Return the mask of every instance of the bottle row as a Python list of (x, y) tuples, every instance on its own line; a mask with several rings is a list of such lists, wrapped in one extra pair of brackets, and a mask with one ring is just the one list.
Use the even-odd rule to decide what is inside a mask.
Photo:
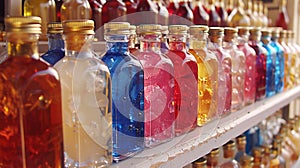
[(43, 34), (46, 34), (47, 23), (51, 22), (60, 21), (80, 19), (93, 19), (95, 23), (95, 30), (97, 30), (106, 23), (113, 21), (125, 21), (135, 25), (144, 24), (159, 24), (163, 25), (174, 24), (185, 24), (190, 25), (195, 24), (199, 24), (211, 26), (220, 26), (224, 27), (228, 26), (232, 27), (241, 26), (251, 26), (266, 27), (270, 25), (282, 27), (288, 30), (289, 17), (286, 8), (286, 0), (280, 0), (280, 10), (276, 21), (273, 25), (268, 17), (268, 8), (264, 6), (263, 1), (259, 0), (229, 0), (228, 2), (223, 0), (198, 0), (194, 1), (190, 0), (172, 0), (168, 1), (158, 0), (140, 0), (136, 1), (132, 0), (106, 0), (108, 1), (100, 0), (63, 0), (46, 0), (48, 1), (25, 0), (24, 5), (24, 16), (42, 16), (42, 30)]
[[(148, 147), (152, 147), (171, 140), (175, 136), (182, 136), (197, 127), (217, 118), (240, 109), (247, 105), (298, 85), (299, 63), (297, 58), (300, 53), (299, 46), (293, 42), (292, 33), (275, 28), (266, 29), (242, 27), (238, 28), (226, 28), (201, 26), (171, 25), (167, 27), (168, 33), (162, 39), (162, 26), (155, 24), (140, 25), (136, 28), (127, 22), (111, 22), (104, 25), (106, 45), (105, 54), (101, 57), (93, 52), (91, 46), (94, 35), (94, 22), (90, 20), (69, 20), (59, 24), (49, 24), (49, 51), (39, 58), (38, 49), (38, 38), (41, 31), (41, 19), (37, 17), (6, 17), (7, 56), (0, 65), (1, 110), (0, 141), (0, 152), (5, 154), (0, 156), (0, 163), (6, 167), (22, 167), (25, 163), (27, 167), (37, 167), (49, 164), (53, 167), (58, 167), (64, 162), (65, 167), (78, 167), (109, 166), (112, 158), (116, 162), (129, 158)], [(135, 44), (135, 34), (138, 34), (139, 49)]]
[[(275, 115), (271, 116), (256, 126), (248, 130), (244, 133), (235, 138), (235, 140), (231, 140), (224, 144), (222, 148), (216, 148), (211, 151), (205, 156), (200, 158), (192, 163), (192, 168), (209, 168), (213, 167), (228, 168), (277, 168), (291, 168), (298, 160), (300, 152), (300, 121), (299, 117), (287, 120), (283, 119), (281, 111), (278, 111)], [(223, 152), (223, 156), (219, 155)]]

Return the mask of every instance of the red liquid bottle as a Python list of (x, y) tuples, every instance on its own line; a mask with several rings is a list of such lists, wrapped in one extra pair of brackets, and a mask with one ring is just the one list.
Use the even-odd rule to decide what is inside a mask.
[(196, 2), (194, 6), (193, 11), (194, 18), (193, 23), (197, 25), (208, 25), (209, 20), (209, 16), (207, 12), (206, 11), (204, 6), (200, 0), (196, 0)]
[(288, 29), (289, 19), (289, 18), (286, 7), (286, 2), (287, 4), (286, 0), (281, 0), (280, 7), (280, 11), (276, 21), (276, 26), (281, 27), (286, 30)]
[(145, 147), (152, 147), (172, 139), (175, 135), (174, 130), (175, 119), (174, 106), (174, 70), (172, 61), (167, 57), (161, 53), (160, 43), (161, 39), (161, 25), (155, 24), (146, 24), (138, 26), (139, 34), (140, 47), (140, 51), (137, 57), (142, 64), (144, 72), (144, 97), (145, 128), (144, 126), (145, 134)]
[[(102, 10), (102, 25), (111, 21), (118, 18), (119, 17), (126, 15), (127, 10), (125, 5), (126, 4), (119, 0), (109, 0), (103, 5)], [(123, 21), (127, 19), (124, 18), (119, 21)]]
[(169, 45), (170, 49), (166, 55), (171, 59), (174, 66), (175, 88), (175, 92), (174, 96), (176, 121), (175, 122), (175, 134), (178, 136), (188, 132), (195, 128), (197, 123), (198, 101), (198, 70), (197, 63), (195, 59), (191, 54), (187, 52), (186, 47), (187, 33), (188, 27), (184, 25), (170, 25), (169, 28)]
[(92, 20), (94, 20), (95, 26), (94, 30), (96, 31), (96, 30), (102, 26), (102, 20), (101, 22), (102, 16), (102, 5), (100, 4), (95, 0), (89, 0), (90, 6), (92, 10)]
[(227, 22), (228, 14), (226, 10), (225, 11), (224, 1), (222, 0), (218, 0), (218, 2), (216, 6), (216, 10), (219, 15), (221, 20), (221, 25), (219, 26), (226, 27), (228, 24), (228, 20)]
[(210, 27), (215, 26), (220, 26), (221, 24), (221, 19), (215, 7), (215, 0), (208, 0), (207, 12), (209, 15), (209, 24), (208, 24)]
[(158, 23), (158, 9), (156, 4), (151, 0), (140, 0), (137, 7), (137, 12), (146, 12), (144, 13), (135, 19), (138, 21), (138, 24), (153, 24)]
[(132, 0), (123, 0), (123, 3), (124, 1), (126, 7), (127, 21), (128, 22), (131, 24), (136, 24), (136, 22), (135, 15), (129, 15), (135, 13), (137, 10), (137, 3)]
[(165, 5), (162, 0), (153, 0), (157, 6), (158, 12), (158, 19), (157, 17), (158, 24), (164, 25), (168, 25), (168, 21), (169, 15), (167, 7)]
[(266, 96), (266, 60), (267, 50), (260, 45), (259, 44), (261, 35), (260, 28), (251, 28), (250, 31), (249, 42), (248, 42), (250, 47), (251, 47), (255, 50), (256, 56), (256, 87), (255, 98), (256, 102), (258, 100), (264, 99)]
[(226, 1), (227, 2), (226, 7), (227, 14), (230, 15), (234, 7), (234, 2), (233, 1), (235, 0), (228, 0), (228, 2)]
[[(193, 13), (192, 11), (188, 5), (188, 4), (187, 0), (180, 0), (179, 3), (179, 7), (176, 13), (176, 15), (181, 17), (185, 19), (187, 20), (185, 21), (190, 21), (190, 23), (184, 23), (190, 25), (193, 21), (194, 15), (193, 17)], [(179, 21), (178, 19), (179, 23), (178, 22), (174, 24), (178, 24), (180, 23), (180, 19)]]
[(245, 54), (245, 65), (246, 63), (245, 72), (244, 92), (244, 102), (246, 106), (255, 102), (256, 82), (256, 54), (255, 50), (251, 47), (250, 47), (248, 43), (249, 35), (249, 28), (245, 27), (239, 27), (238, 30), (238, 34), (239, 36), (237, 41), (238, 45), (237, 45), (240, 50)]
[(176, 17), (176, 11), (177, 11), (179, 6), (177, 5), (179, 5), (176, 0), (170, 0), (169, 4), (167, 8), (169, 15), (169, 20), (168, 22), (170, 26), (171, 24), (175, 23)]

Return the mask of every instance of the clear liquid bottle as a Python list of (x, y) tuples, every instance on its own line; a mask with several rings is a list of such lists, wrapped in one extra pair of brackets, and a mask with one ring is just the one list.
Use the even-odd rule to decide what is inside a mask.
[(175, 122), (175, 134), (178, 136), (188, 132), (195, 128), (197, 124), (198, 104), (198, 67), (195, 57), (187, 51), (186, 47), (187, 33), (188, 27), (184, 25), (169, 25), (169, 46), (170, 48), (166, 55), (171, 59), (174, 66), (175, 90), (174, 97), (176, 121)]
[(102, 9), (102, 22), (103, 26), (104, 24), (109, 22), (120, 17), (124, 17), (120, 20), (124, 21), (125, 20), (124, 16), (125, 17), (127, 11), (125, 3), (120, 0), (107, 0), (103, 6)]
[(1, 121), (0, 130), (0, 159), (1, 167), (63, 167), (63, 140), (61, 96), (61, 84), (56, 70), (43, 61), (39, 60), (38, 45), (38, 39), (41, 32), (41, 17), (9, 17), (5, 18), (7, 44), (8, 58), (0, 64), (1, 73), (0, 84), (1, 96), (1, 104), (0, 117)]
[(237, 45), (240, 50), (245, 54), (245, 74), (244, 93), (244, 102), (246, 106), (255, 102), (256, 82), (256, 54), (255, 50), (251, 47), (250, 47), (248, 43), (249, 35), (249, 28), (247, 27), (239, 27), (238, 30), (238, 34)]
[(236, 138), (237, 150), (237, 151), (235, 155), (235, 160), (239, 162), (241, 162), (241, 158), (244, 156), (249, 156), (246, 152), (246, 136), (244, 135), (240, 135)]
[(218, 60), (215, 54), (207, 50), (207, 39), (209, 27), (205, 26), (195, 25), (190, 27), (190, 46), (189, 52), (196, 58), (198, 66), (198, 94), (199, 98), (198, 107), (198, 115), (197, 122), (198, 126), (202, 126), (207, 122), (216, 117), (217, 117), (216, 110), (217, 112), (218, 86)]
[(271, 37), (271, 31), (266, 29), (261, 31), (262, 33), (261, 41), (260, 45), (266, 49), (267, 50), (266, 65), (266, 97), (270, 97), (276, 94), (275, 86), (275, 81), (276, 63), (276, 50), (270, 45)]
[(288, 90), (288, 89), (292, 88), (292, 86), (290, 78), (289, 68), (291, 63), (290, 63), (292, 55), (292, 53), (291, 49), (287, 46), (286, 42), (287, 32), (286, 30), (281, 30), (280, 33), (278, 40), (279, 44), (283, 47), (284, 53), (284, 90)]
[(62, 26), (63, 25), (59, 22), (48, 23), (48, 31), (47, 29), (48, 35), (48, 44), (49, 48), (47, 52), (42, 55), (41, 58), (53, 66), (54, 64), (64, 57), (65, 53), (64, 46), (64, 42), (62, 36), (63, 31)]
[(216, 149), (213, 149), (210, 153), (206, 155), (207, 161), (207, 168), (220, 168), (219, 163), (219, 148), (214, 148)]
[(275, 73), (275, 89), (276, 93), (279, 93), (283, 91), (284, 85), (284, 50), (282, 46), (278, 43), (278, 41), (280, 30), (278, 29), (273, 29), (272, 31), (271, 42), (271, 46), (275, 49), (276, 53)]
[(140, 61), (135, 57), (129, 53), (128, 44), (128, 36), (130, 33), (130, 24), (127, 22), (111, 22), (104, 25), (105, 33), (105, 37), (107, 50), (102, 59), (108, 67), (112, 77), (112, 125), (113, 153), (112, 153), (114, 161), (119, 161), (127, 158), (143, 150), (144, 148), (144, 73)]
[(252, 157), (248, 155), (243, 155), (245, 156), (242, 156), (240, 161), (239, 164), (240, 162), (240, 167), (243, 168), (253, 168), (253, 161), (254, 161), (253, 157)]
[(198, 159), (192, 163), (192, 168), (207, 168), (207, 159), (204, 157), (202, 157)]
[(61, 21), (69, 20), (84, 19), (91, 19), (92, 17), (92, 12), (91, 7), (88, 0), (65, 0), (61, 8)]
[(205, 9), (205, 7), (203, 3), (199, 0), (196, 0), (194, 5), (193, 12), (194, 18), (193, 23), (197, 25), (208, 25), (209, 21), (209, 16)]
[(54, 67), (57, 69), (61, 78), (62, 88), (62, 99), (63, 119), (64, 139), (65, 167), (87, 167), (108, 166), (111, 162), (111, 81), (109, 71), (107, 67), (92, 50), (91, 46), (94, 35), (94, 22), (91, 20), (71, 20), (63, 22), (63, 36), (66, 48), (65, 57), (56, 63)]
[(265, 48), (264, 48), (259, 44), (261, 35), (260, 28), (251, 28), (250, 31), (249, 42), (248, 42), (250, 47), (251, 47), (255, 50), (256, 56), (256, 68), (255, 66), (256, 72), (256, 77), (255, 81), (256, 83), (255, 100), (260, 100), (265, 98), (266, 96), (266, 68), (267, 52)]
[(218, 0), (218, 2), (216, 4), (216, 10), (219, 15), (220, 19), (221, 19), (221, 23), (220, 25), (221, 27), (225, 27), (228, 26), (228, 19), (227, 21), (228, 17), (228, 14), (225, 8), (224, 0)]
[(281, 27), (286, 30), (288, 29), (289, 19), (288, 13), (286, 8), (287, 0), (280, 0), (279, 13), (276, 20), (276, 26)]
[(41, 25), (42, 27), (42, 33), (40, 39), (41, 40), (47, 40), (47, 24), (50, 22), (55, 22), (56, 20), (56, 5), (54, 0), (25, 0), (24, 3), (24, 16), (37, 16), (41, 17), (42, 21)]
[(230, 28), (228, 27), (224, 29), (224, 33), (225, 35), (223, 39), (223, 47), (224, 51), (228, 53), (231, 57), (231, 63), (232, 87), (232, 91), (231, 110), (232, 112), (236, 111), (240, 109), (244, 106), (244, 93), (245, 73), (245, 57), (244, 53), (240, 50), (238, 48), (236, 44), (237, 44), (237, 34), (238, 30), (235, 28)]
[(144, 72), (144, 102), (145, 124), (144, 132), (145, 140), (145, 147), (153, 147), (164, 142), (172, 139), (175, 135), (174, 130), (175, 117), (174, 106), (174, 68), (171, 60), (163, 54), (162, 55), (160, 46), (161, 42), (161, 25), (151, 24), (147, 24), (143, 25), (139, 25), (138, 28), (139, 32), (140, 50), (137, 56), (138, 59), (142, 64)]
[(234, 159), (235, 151), (235, 142), (231, 140), (232, 141), (227, 142), (224, 146), (223, 144), (223, 159), (224, 159), (222, 163), (220, 164), (220, 168), (239, 168), (241, 167), (239, 163)]
[(221, 19), (216, 9), (215, 4), (215, 0), (208, 0), (208, 4), (206, 8), (207, 12), (209, 16), (209, 21), (208, 26), (212, 27), (215, 26), (220, 26), (221, 24)]
[(231, 73), (231, 57), (227, 52), (226, 53), (222, 47), (222, 39), (224, 35), (224, 29), (222, 28), (214, 27), (210, 27), (209, 31), (209, 35), (208, 50), (212, 52), (217, 56), (218, 62), (218, 102), (217, 115), (220, 116), (229, 113), (231, 108), (232, 84)]
[(250, 20), (248, 16), (246, 14), (244, 10), (244, 4), (242, 0), (236, 0), (236, 4), (235, 7), (231, 13), (228, 17), (228, 24), (230, 27), (245, 26), (250, 26)]

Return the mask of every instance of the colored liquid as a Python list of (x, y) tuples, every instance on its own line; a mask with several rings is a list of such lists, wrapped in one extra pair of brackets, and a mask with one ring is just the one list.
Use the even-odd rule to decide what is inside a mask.
[[(105, 4), (103, 5), (102, 10), (102, 22), (103, 26), (104, 24), (109, 22), (122, 16), (126, 15), (126, 7), (124, 3), (122, 1), (118, 0), (107, 0)], [(126, 19), (121, 19), (124, 20)]]
[(238, 47), (245, 55), (245, 73), (244, 92), (244, 99), (245, 105), (248, 105), (254, 103), (255, 99), (256, 85), (256, 53), (254, 49), (250, 47), (247, 43), (240, 43), (239, 42)]
[(168, 21), (169, 25), (176, 23), (176, 17), (177, 19), (176, 12), (178, 8), (178, 4), (172, 1), (171, 0), (167, 8), (169, 15), (169, 19)]
[(282, 46), (276, 41), (277, 42), (273, 41), (270, 43), (273, 48), (274, 48), (276, 52), (275, 75), (275, 89), (276, 93), (282, 92), (284, 87), (284, 52)]
[(197, 123), (198, 103), (198, 86), (197, 82), (198, 76), (198, 70), (197, 63), (194, 57), (185, 51), (186, 47), (185, 43), (181, 42), (169, 42), (170, 49), (167, 55), (172, 61), (174, 66), (175, 90), (174, 96), (175, 106), (175, 114), (176, 118), (175, 125), (175, 134), (178, 136), (182, 134), (186, 133), (195, 128)]
[(192, 10), (190, 9), (187, 3), (188, 2), (183, 2), (185, 1), (179, 3), (179, 7), (177, 11), (176, 10), (176, 15), (181, 17), (191, 22), (193, 22), (193, 18), (194, 18)]
[(199, 1), (193, 9), (194, 21), (193, 19), (194, 24), (199, 25), (208, 25), (209, 20), (209, 16), (205, 9), (205, 8), (202, 3), (199, 3)]
[(271, 44), (265, 44), (261, 43), (262, 46), (267, 50), (266, 61), (266, 97), (269, 97), (275, 95), (275, 83), (276, 59), (276, 52), (274, 48), (269, 45)]
[(134, 15), (129, 15), (135, 13), (137, 10), (137, 4), (132, 0), (123, 0), (124, 4), (125, 2), (126, 10), (126, 15), (128, 15), (127, 18), (127, 22), (129, 22), (131, 24), (136, 24), (136, 17), (135, 19)]
[(61, 22), (61, 15), (60, 10), (63, 3), (63, 0), (55, 0), (56, 8), (56, 17), (57, 21), (56, 19), (57, 22)]
[[(264, 98), (265, 98), (266, 95), (266, 50), (260, 46), (257, 45), (256, 42), (253, 42), (249, 41), (249, 46), (253, 48), (256, 54), (256, 67), (255, 65), (256, 73), (255, 77), (256, 76), (255, 80), (256, 86), (255, 96), (255, 100), (260, 100)], [(265, 52), (263, 52), (264, 50)]]
[(57, 72), (45, 63), (36, 59), (26, 56), (12, 56), (0, 65), (1, 74), (0, 83), (1, 81), (0, 89), (1, 93), (0, 116), (1, 121), (0, 126), (0, 161), (1, 167), (63, 167), (63, 141), (62, 126), (61, 91)]
[(217, 108), (218, 86), (218, 61), (216, 57), (213, 53), (206, 51), (208, 50), (196, 49), (190, 49), (189, 51), (196, 59), (198, 66), (198, 89), (199, 95), (198, 110), (197, 125), (200, 126), (204, 125), (207, 122), (212, 119), (216, 117)]
[[(158, 22), (158, 9), (156, 4), (151, 0), (140, 0), (137, 7), (137, 11), (140, 12), (147, 12), (145, 16), (141, 17), (137, 17), (135, 18), (138, 22), (136, 23), (141, 24), (157, 24)], [(148, 19), (145, 19), (146, 18)]]
[(276, 22), (276, 26), (278, 27), (282, 27), (283, 29), (288, 30), (288, 26), (289, 20), (288, 14), (286, 9), (285, 6), (283, 10), (282, 8), (282, 10), (278, 15)]
[(219, 15), (216, 10), (215, 6), (212, 4), (211, 4), (207, 10), (206, 10), (209, 16), (209, 21), (208, 26), (212, 27), (213, 26), (220, 26), (221, 24), (221, 19)]
[(218, 6), (217, 5), (216, 10), (221, 20), (221, 22), (220, 26), (225, 27), (228, 25), (227, 20), (228, 15), (226, 10), (225, 10), (224, 6)]
[(92, 12), (92, 19), (95, 23), (95, 27), (94, 29), (95, 31), (101, 27), (102, 25), (101, 16), (102, 18), (102, 5), (95, 0), (89, 0), (89, 2)]
[[(174, 125), (175, 121), (174, 102), (174, 72), (173, 65), (170, 59), (159, 53), (145, 47), (147, 44), (145, 45), (137, 57), (142, 64), (144, 69), (144, 93), (145, 97), (144, 99), (145, 121), (145, 145), (148, 147), (152, 147), (168, 140), (174, 137)], [(157, 43), (148, 45), (150, 46), (159, 45), (158, 41)], [(141, 46), (145, 43), (141, 41)]]
[(41, 56), (41, 58), (53, 66), (57, 62), (65, 56), (64, 43), (63, 39), (62, 39), (61, 35), (57, 35), (51, 34), (53, 35), (49, 35), (49, 49), (46, 53)]
[(144, 73), (141, 65), (139, 61), (134, 57), (128, 53), (128, 42), (116, 42), (118, 43), (107, 42), (107, 46), (108, 50), (102, 58), (108, 67), (110, 71), (112, 80), (112, 105), (113, 147), (113, 156), (115, 161), (118, 161), (127, 158), (144, 149)]
[(84, 19), (91, 19), (92, 17), (92, 12), (91, 7), (88, 1), (89, 0), (67, 0), (62, 4), (61, 11), (61, 21), (69, 20)]

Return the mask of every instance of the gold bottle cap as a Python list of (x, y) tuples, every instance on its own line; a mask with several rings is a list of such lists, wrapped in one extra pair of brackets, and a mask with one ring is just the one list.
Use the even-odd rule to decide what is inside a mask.
[(137, 34), (155, 34), (160, 35), (161, 33), (161, 25), (157, 24), (141, 24), (143, 25), (139, 25), (138, 28), (139, 33)]
[(270, 29), (272, 37), (279, 37), (280, 33), (280, 31), (283, 29), (279, 27), (269, 27), (271, 28), (267, 28)]
[(189, 27), (185, 25), (170, 25), (169, 28), (168, 26), (169, 34), (178, 35), (183, 35), (187, 34)]
[(250, 28), (248, 27), (237, 27), (238, 31), (238, 35), (241, 36), (245, 35), (249, 35), (249, 32)]
[(190, 29), (190, 34), (193, 35), (195, 35), (203, 33), (208, 33), (209, 27), (208, 26), (200, 25), (191, 25), (189, 31)]
[(28, 33), (41, 34), (41, 18), (36, 16), (29, 16), (25, 17), (22, 16), (18, 17), (7, 17), (5, 18), (5, 22), (6, 32), (17, 32)]
[(243, 155), (242, 157), (241, 155), (240, 162), (241, 166), (251, 166), (253, 164), (254, 160), (254, 158), (248, 155)]
[(131, 35), (135, 35), (136, 34), (136, 30), (138, 28), (134, 25), (130, 25), (130, 33)]
[(105, 35), (116, 35), (114, 34), (129, 35), (130, 33), (130, 24), (127, 22), (108, 22), (110, 23), (105, 23), (104, 26), (105, 31)]
[(162, 34), (167, 35), (169, 33), (168, 26), (160, 26), (163, 28), (161, 30)]
[(213, 149), (210, 151), (211, 152), (206, 155), (208, 156), (212, 156), (212, 157), (220, 155), (219, 154), (219, 150), (220, 152), (219, 148), (214, 148), (216, 149)]
[(240, 136), (236, 137), (236, 140), (237, 144), (246, 144), (246, 136), (244, 135), (238, 135)]
[(271, 36), (271, 30), (269, 29), (262, 29), (261, 32), (262, 36)]
[(92, 20), (67, 20), (62, 23), (63, 28), (63, 32), (64, 34), (69, 33), (77, 33), (88, 34), (93, 35), (94, 33), (94, 21)]
[(228, 141), (225, 145), (224, 143), (223, 148), (225, 150), (229, 150), (227, 149), (231, 150), (234, 149), (236, 145), (234, 141), (232, 140)]
[(62, 24), (61, 22), (52, 22), (48, 23), (47, 29), (47, 33), (52, 34), (61, 34), (63, 33), (63, 29)]
[(286, 38), (287, 36), (287, 31), (286, 30), (282, 30), (281, 32), (280, 30), (280, 38)]
[(193, 168), (201, 168), (206, 167), (207, 161), (204, 157), (202, 157), (193, 162)]

